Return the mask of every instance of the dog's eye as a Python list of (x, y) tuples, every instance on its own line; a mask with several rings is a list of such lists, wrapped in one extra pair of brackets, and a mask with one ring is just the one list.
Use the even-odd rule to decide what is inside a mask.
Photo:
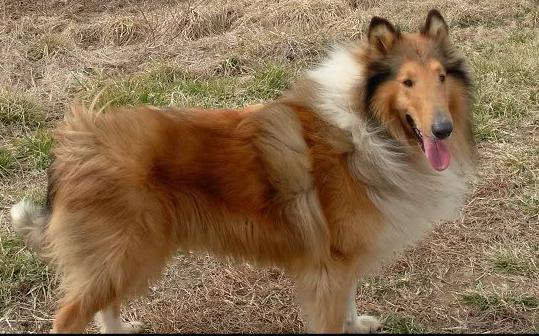
[(402, 82), (405, 86), (410, 87), (412, 87), (414, 83), (413, 82), (412, 80), (408, 79), (406, 80), (405, 80)]
[(439, 77), (441, 82), (443, 83), (445, 81), (446, 77), (444, 74), (440, 74)]

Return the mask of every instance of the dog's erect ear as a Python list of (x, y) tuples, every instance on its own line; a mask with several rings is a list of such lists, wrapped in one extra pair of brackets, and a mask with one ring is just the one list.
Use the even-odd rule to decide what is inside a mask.
[(381, 53), (385, 55), (389, 52), (400, 35), (398, 31), (390, 22), (385, 19), (376, 16), (371, 19), (368, 31), (368, 40), (370, 45)]
[(448, 37), (448, 26), (439, 11), (435, 9), (429, 10), (425, 24), (420, 32), (425, 36), (429, 37), (439, 42), (445, 42)]

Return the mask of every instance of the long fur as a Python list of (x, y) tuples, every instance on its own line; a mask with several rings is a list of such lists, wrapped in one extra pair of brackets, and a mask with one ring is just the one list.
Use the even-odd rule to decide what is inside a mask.
[[(98, 311), (105, 330), (133, 331), (119, 321), (119, 306), (125, 299), (144, 290), (177, 248), (205, 252), (285, 269), (296, 281), (298, 296), (309, 330), (320, 332), (371, 332), (380, 326), (374, 318), (355, 315), (355, 281), (411, 243), (418, 241), (434, 224), (456, 217), (467, 193), (467, 181), (474, 173), (476, 155), (472, 134), (470, 82), (465, 63), (445, 37), (447, 26), (439, 13), (430, 13), (421, 34), (401, 33), (385, 20), (373, 19), (368, 40), (335, 50), (323, 64), (311, 71), (277, 101), (236, 110), (166, 109), (143, 107), (110, 109), (102, 114), (75, 104), (55, 133), (54, 161), (49, 169), (49, 211), (39, 210), (26, 201), (12, 208), (13, 223), (51, 258), (62, 276), (63, 297), (54, 322), (54, 331), (81, 331)], [(455, 129), (448, 141), (453, 158), (450, 167), (441, 173), (431, 169), (401, 111), (412, 111), (418, 128), (429, 130), (433, 112), (432, 106), (446, 106)], [(410, 94), (398, 81), (405, 68), (419, 73), (436, 96), (419, 87)], [(437, 84), (439, 68), (445, 66), (448, 78), (445, 85)], [(394, 105), (405, 96), (406, 105)], [(429, 101), (434, 97), (446, 97), (438, 101)]]

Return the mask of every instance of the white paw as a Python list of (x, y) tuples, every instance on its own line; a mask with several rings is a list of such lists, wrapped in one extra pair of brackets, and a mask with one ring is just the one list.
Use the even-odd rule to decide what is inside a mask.
[(122, 329), (127, 333), (141, 333), (144, 329), (145, 325), (143, 322), (137, 321), (130, 321), (132, 322), (123, 323), (123, 327)]
[(380, 330), (382, 325), (375, 317), (366, 315), (360, 315), (355, 318), (355, 320), (347, 321), (345, 325), (345, 333), (359, 333), (361, 334), (372, 333)]
[(104, 327), (101, 328), (101, 333), (110, 334), (141, 333), (144, 329), (144, 323), (142, 322), (137, 321), (134, 321), (130, 322), (123, 322), (119, 325)]

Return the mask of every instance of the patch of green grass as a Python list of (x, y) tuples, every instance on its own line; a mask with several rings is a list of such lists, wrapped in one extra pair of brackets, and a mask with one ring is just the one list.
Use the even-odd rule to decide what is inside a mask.
[(17, 161), (16, 157), (10, 152), (4, 149), (0, 149), (0, 177), (7, 177), (11, 175), (16, 169), (16, 165)]
[(539, 308), (539, 297), (525, 296), (524, 297), (520, 297), (510, 300), (510, 303), (517, 306), (522, 306), (524, 309), (529, 310), (538, 310)]
[(471, 60), (472, 67), (475, 73), (481, 76), (487, 75), (500, 84), (504, 85), (505, 90), (500, 92), (502, 94), (508, 91), (522, 89), (522, 85), (529, 85), (537, 84), (539, 80), (535, 74), (539, 67), (536, 60), (539, 55), (539, 38), (534, 30), (528, 29), (522, 29), (522, 30), (504, 35), (493, 41), (489, 41), (479, 42), (475, 47), (477, 54), (472, 55)]
[(0, 228), (0, 311), (3, 311), (15, 302), (20, 302), (22, 298), (31, 295), (41, 295), (48, 290), (51, 281), (49, 275), (49, 269), (41, 260), (38, 256), (24, 248), (24, 243), (21, 238), (12, 233)]
[(270, 65), (260, 71), (256, 72), (253, 81), (248, 84), (247, 94), (249, 97), (253, 97), (257, 99), (271, 99), (277, 96), (288, 87), (289, 74), (283, 67), (275, 65)]
[(476, 84), (476, 102), (474, 108), (474, 114), (477, 125), (475, 135), (479, 141), (491, 140), (496, 141), (503, 139), (510, 139), (513, 132), (517, 131), (517, 125), (528, 118), (533, 117), (538, 108), (539, 80), (537, 74), (539, 70), (539, 65), (536, 61), (539, 57), (539, 39), (533, 31), (528, 29), (524, 29), (519, 32), (505, 35), (495, 41), (488, 41), (474, 45), (475, 53), (470, 54), (470, 61)]
[(533, 275), (538, 271), (530, 261), (523, 256), (520, 256), (513, 252), (509, 251), (498, 251), (491, 257), (491, 261), (493, 269), (497, 272), (514, 275)]
[(515, 309), (523, 311), (535, 311), (539, 309), (539, 298), (533, 296), (523, 295), (514, 295), (509, 293), (502, 295), (495, 293), (490, 293), (483, 291), (472, 291), (462, 295), (462, 302), (467, 305), (475, 308), (481, 312), (491, 312), (502, 311), (506, 309)]
[(364, 280), (360, 284), (360, 289), (365, 292), (365, 295), (379, 297), (384, 295), (386, 293), (391, 291), (389, 287), (382, 277), (378, 276), (374, 276)]
[[(481, 92), (478, 96), (478, 102), (476, 106), (476, 114), (480, 115), (484, 115), (488, 116), (492, 118), (504, 118), (508, 120), (521, 116), (524, 111), (519, 109), (519, 103), (515, 101), (517, 98), (505, 96), (501, 94), (496, 97), (494, 96), (494, 92)], [(503, 87), (503, 83), (498, 85)]]
[(395, 314), (390, 314), (386, 319), (384, 323), (384, 331), (389, 333), (404, 334), (422, 333), (425, 332), (425, 328), (419, 324), (411, 317), (400, 316)]
[(217, 74), (225, 76), (236, 76), (247, 72), (248, 68), (247, 64), (248, 62), (244, 59), (240, 57), (236, 56), (231, 56), (222, 61), (217, 68), (216, 71)]
[(107, 102), (110, 106), (137, 105), (174, 106), (215, 108), (230, 107), (236, 107), (251, 103), (274, 98), (280, 94), (287, 86), (289, 74), (283, 67), (275, 65), (267, 65), (256, 71), (253, 76), (243, 81), (239, 78), (227, 76), (208, 79), (191, 76), (174, 67), (163, 67), (150, 72), (117, 79), (108, 82), (104, 81), (98, 82), (85, 94), (90, 102), (98, 92), (102, 91), (97, 101), (96, 108), (103, 107)]
[(509, 37), (509, 39), (508, 40), (513, 43), (527, 43), (532, 40), (533, 40), (534, 37), (532, 33), (524, 31), (519, 31), (514, 33)]
[(44, 58), (50, 57), (59, 53), (68, 48), (68, 42), (65, 37), (61, 37), (63, 36), (57, 34), (53, 35), (45, 35), (30, 44), (27, 50), (26, 55), (27, 59), (31, 61), (38, 61)]
[(534, 214), (537, 219), (539, 212), (539, 193), (536, 185), (534, 188), (533, 186), (529, 188), (524, 188), (522, 195), (518, 197), (519, 205), (530, 214)]
[(485, 141), (493, 140), (494, 141), (502, 139), (506, 136), (498, 130), (499, 129), (487, 123), (481, 122), (479, 119), (474, 129), (474, 136), (476, 140), (480, 142)]
[(31, 168), (39, 170), (44, 170), (50, 165), (50, 153), (53, 145), (53, 141), (49, 133), (43, 130), (39, 130), (31, 136), (25, 138), (18, 149), (18, 153), (19, 157), (27, 161)]
[(498, 295), (493, 294), (489, 295), (478, 293), (470, 292), (472, 293), (467, 293), (462, 295), (462, 302), (467, 305), (474, 307), (480, 311), (496, 310), (500, 309), (503, 305), (501, 299)]
[(539, 166), (537, 163), (537, 159), (539, 156), (539, 148), (535, 147), (532, 145), (529, 147), (523, 147), (505, 155), (505, 164), (513, 177), (514, 184), (519, 188), (519, 192), (513, 200), (517, 207), (525, 211), (535, 215), (539, 214), (539, 186), (537, 182), (539, 177)]
[(10, 91), (0, 91), (0, 124), (4, 126), (21, 126), (34, 127), (39, 125), (44, 122), (44, 116), (42, 107), (32, 98), (24, 94)]

